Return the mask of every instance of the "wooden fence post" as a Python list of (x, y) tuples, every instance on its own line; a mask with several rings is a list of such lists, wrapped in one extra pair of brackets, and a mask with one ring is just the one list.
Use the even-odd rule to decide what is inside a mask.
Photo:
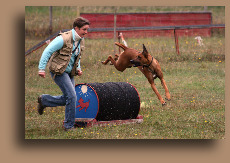
[(52, 6), (50, 6), (49, 9), (49, 15), (50, 23), (49, 30), (49, 34), (52, 34)]
[(178, 37), (176, 32), (176, 28), (174, 28), (174, 33), (175, 43), (176, 51), (178, 55), (180, 54), (179, 49)]
[(81, 7), (77, 6), (77, 17), (80, 17), (80, 8)]
[[(121, 41), (120, 32), (118, 32), (118, 33), (118, 40), (119, 44), (121, 42), (120, 39)], [(120, 53), (120, 46), (119, 48), (119, 55)]]
[[(116, 27), (117, 17), (116, 13), (117, 11), (117, 7), (115, 7), (114, 14), (114, 42), (116, 42)], [(114, 43), (114, 54), (116, 54), (116, 46)]]

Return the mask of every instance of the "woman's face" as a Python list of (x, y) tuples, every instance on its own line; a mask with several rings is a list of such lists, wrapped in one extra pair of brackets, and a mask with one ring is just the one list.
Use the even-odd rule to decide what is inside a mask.
[(90, 25), (85, 25), (79, 29), (78, 27), (75, 27), (75, 30), (82, 39), (88, 32), (89, 26)]

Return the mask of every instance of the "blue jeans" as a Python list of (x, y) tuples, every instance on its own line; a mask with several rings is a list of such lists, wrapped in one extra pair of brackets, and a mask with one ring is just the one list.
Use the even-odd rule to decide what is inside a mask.
[[(68, 129), (73, 127), (75, 122), (75, 115), (76, 101), (77, 99), (75, 89), (75, 84), (74, 77), (72, 77), (67, 73), (65, 72), (61, 75), (56, 75), (54, 79), (55, 83), (58, 85), (61, 90), (63, 94), (63, 95), (56, 96), (52, 96), (47, 94), (43, 94), (41, 99), (43, 107), (48, 107), (65, 106), (65, 114), (64, 127)], [(51, 71), (50, 71), (52, 79), (54, 75)]]

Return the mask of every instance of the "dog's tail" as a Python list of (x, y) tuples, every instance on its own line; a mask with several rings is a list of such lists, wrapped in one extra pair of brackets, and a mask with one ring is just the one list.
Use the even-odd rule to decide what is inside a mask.
[(115, 42), (115, 46), (116, 45), (120, 47), (124, 50), (128, 49), (126, 48), (129, 48), (124, 45), (117, 42)]

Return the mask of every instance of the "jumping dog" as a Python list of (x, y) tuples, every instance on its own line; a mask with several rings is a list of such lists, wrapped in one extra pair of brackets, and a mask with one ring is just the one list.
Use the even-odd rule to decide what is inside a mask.
[(163, 106), (167, 104), (159, 93), (155, 85), (154, 80), (154, 79), (159, 78), (163, 87), (165, 90), (166, 98), (167, 100), (171, 100), (170, 94), (165, 81), (163, 77), (163, 74), (160, 65), (156, 59), (149, 54), (144, 44), (143, 45), (143, 52), (139, 52), (135, 49), (129, 48), (122, 44), (115, 42), (115, 44), (125, 50), (118, 55), (115, 55), (115, 59), (114, 59), (111, 54), (106, 61), (102, 61), (102, 64), (106, 65), (109, 61), (112, 63), (117, 70), (123, 72), (126, 68), (137, 67), (145, 76), (148, 80), (151, 86), (151, 87), (157, 96)]

